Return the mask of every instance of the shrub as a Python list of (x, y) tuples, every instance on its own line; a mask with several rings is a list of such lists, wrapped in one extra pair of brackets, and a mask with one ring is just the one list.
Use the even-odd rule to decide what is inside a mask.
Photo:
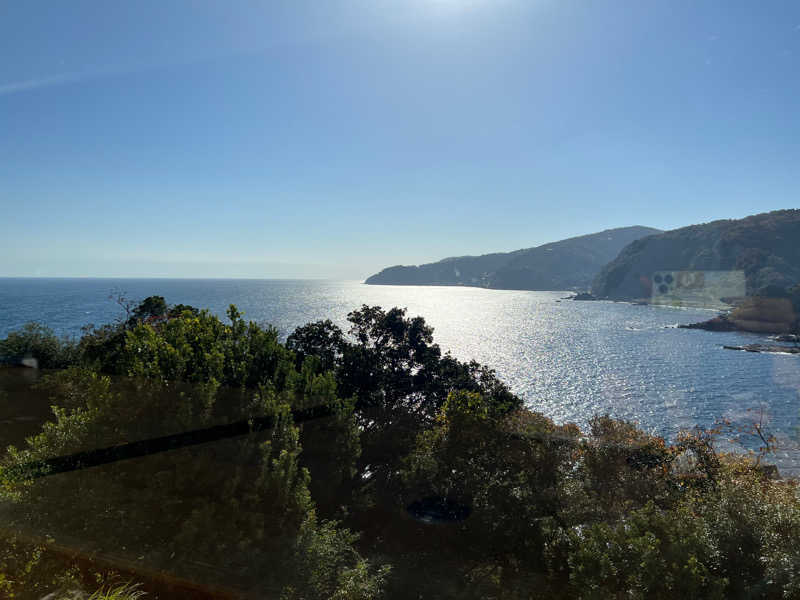
[(78, 362), (80, 355), (77, 342), (66, 338), (60, 338), (56, 336), (53, 330), (42, 324), (35, 322), (28, 322), (20, 330), (11, 332), (5, 340), (0, 340), (0, 362), (13, 363), (28, 357), (35, 358), (38, 362), (38, 366), (45, 369), (62, 368)]

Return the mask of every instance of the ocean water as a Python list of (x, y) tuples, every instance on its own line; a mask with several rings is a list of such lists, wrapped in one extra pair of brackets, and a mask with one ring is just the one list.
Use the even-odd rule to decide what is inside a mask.
[[(274, 325), (285, 336), (297, 326), (327, 317), (346, 329), (346, 313), (364, 304), (406, 307), (410, 315), (422, 315), (435, 329), (435, 342), (461, 360), (474, 359), (493, 368), (528, 405), (560, 422), (572, 421), (584, 426), (593, 415), (606, 414), (638, 422), (644, 429), (671, 438), (681, 429), (711, 426), (722, 417), (743, 425), (761, 411), (771, 431), (778, 436), (781, 449), (774, 460), (785, 473), (800, 474), (797, 428), (800, 424), (800, 355), (746, 353), (726, 350), (721, 346), (759, 341), (755, 334), (723, 333), (677, 329), (674, 325), (707, 319), (714, 314), (709, 311), (633, 305), (625, 303), (558, 301), (567, 293), (490, 290), (458, 287), (368, 286), (358, 282), (277, 280), (55, 279), (0, 279), (0, 339), (29, 320), (43, 322), (62, 335), (78, 336), (83, 325), (108, 323), (125, 314), (109, 297), (122, 293), (133, 300), (156, 294), (164, 296), (169, 303), (184, 303), (206, 308), (223, 317), (228, 304), (235, 303), (249, 319)], [(731, 448), (743, 443), (734, 439)]]

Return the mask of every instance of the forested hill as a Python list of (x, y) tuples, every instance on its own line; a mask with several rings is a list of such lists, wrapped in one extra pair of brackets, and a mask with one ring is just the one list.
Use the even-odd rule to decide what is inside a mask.
[(673, 230), (632, 242), (611, 262), (602, 270), (593, 283), (592, 290), (596, 296), (614, 299), (631, 299), (649, 297), (651, 293), (650, 275), (655, 271), (674, 270), (743, 270), (745, 275), (747, 295), (757, 293), (769, 286), (787, 287), (800, 282), (800, 210), (792, 209), (759, 214), (736, 220), (720, 220)]
[(415, 266), (396, 266), (387, 268), (367, 279), (366, 284), (423, 285), (460, 285), (502, 289), (549, 290), (587, 289), (601, 268), (619, 254), (620, 250), (634, 240), (661, 232), (656, 229), (638, 226), (606, 230), (601, 232), (567, 239), (531, 248), (511, 252), (449, 258), (437, 262)]

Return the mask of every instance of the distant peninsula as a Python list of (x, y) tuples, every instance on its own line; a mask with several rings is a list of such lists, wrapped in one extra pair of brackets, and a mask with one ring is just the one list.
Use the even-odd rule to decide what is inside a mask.
[(639, 226), (612, 229), (511, 252), (446, 258), (437, 262), (414, 266), (397, 266), (389, 267), (366, 279), (365, 283), (373, 285), (415, 285), (468, 286), (495, 289), (536, 290), (586, 290), (603, 267), (617, 256), (620, 251), (634, 241), (658, 233), (662, 230)]

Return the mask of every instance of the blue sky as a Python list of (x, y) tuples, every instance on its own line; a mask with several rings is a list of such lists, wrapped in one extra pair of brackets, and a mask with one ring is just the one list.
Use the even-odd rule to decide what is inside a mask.
[(424, 263), (447, 256), (517, 249), (612, 227), (638, 224), (665, 228), (797, 206), (800, 183), (800, 2), (681, 1), (473, 0), (206, 2), (202, 1), (52, 2), (48, 0), (0, 3), (0, 276), (326, 277), (360, 279), (387, 265)]

